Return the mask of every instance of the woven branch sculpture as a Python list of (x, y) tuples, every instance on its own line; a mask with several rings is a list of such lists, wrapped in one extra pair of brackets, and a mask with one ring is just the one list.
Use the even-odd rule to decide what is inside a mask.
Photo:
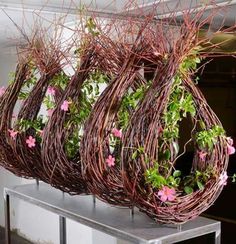
[[(226, 134), (219, 120), (210, 107), (194, 81), (198, 63), (206, 57), (215, 55), (213, 51), (215, 47), (208, 38), (199, 37), (201, 28), (209, 26), (216, 13), (212, 12), (205, 17), (205, 6), (196, 13), (189, 11), (183, 13), (182, 23), (177, 23), (175, 13), (165, 20), (157, 21), (154, 12), (141, 18), (112, 19), (105, 24), (95, 17), (84, 18), (82, 27), (74, 30), (76, 38), (64, 48), (60, 41), (60, 36), (52, 40), (42, 31), (27, 39), (28, 45), (19, 55), (19, 60), (13, 81), (6, 90), (1, 87), (0, 108), (0, 165), (17, 175), (22, 177), (39, 179), (55, 187), (71, 194), (93, 194), (102, 200), (111, 204), (128, 207), (137, 207), (158, 222), (178, 224), (194, 218), (204, 211), (216, 200), (227, 180), (226, 172), (230, 153), (234, 153), (233, 141)], [(178, 165), (189, 146), (194, 150), (193, 162), (187, 173)], [(192, 125), (188, 142), (182, 143), (180, 130), (183, 120)], [(234, 27), (221, 29), (216, 32), (234, 32)], [(74, 70), (72, 75), (65, 70), (68, 65)], [(143, 71), (149, 74), (152, 78), (146, 79)]]

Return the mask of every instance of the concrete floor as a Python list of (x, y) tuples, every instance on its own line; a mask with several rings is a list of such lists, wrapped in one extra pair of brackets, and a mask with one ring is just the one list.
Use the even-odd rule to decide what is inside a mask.
[[(12, 244), (32, 244), (32, 243), (28, 241), (23, 238), (18, 236), (16, 233), (12, 233), (11, 236), (11, 238)], [(4, 244), (5, 242), (5, 235), (4, 230), (1, 226), (0, 229), (0, 244)]]

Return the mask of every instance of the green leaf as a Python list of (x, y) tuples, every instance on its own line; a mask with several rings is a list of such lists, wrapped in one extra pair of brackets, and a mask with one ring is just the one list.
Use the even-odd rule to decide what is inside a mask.
[(201, 61), (199, 57), (196, 57), (195, 60), (196, 63), (200, 63)]
[(232, 182), (235, 183), (236, 181), (236, 172), (232, 177)]
[(171, 153), (169, 149), (165, 150), (165, 151), (163, 155), (165, 160), (169, 160), (171, 156)]
[(173, 175), (175, 178), (181, 176), (181, 171), (179, 170), (175, 170), (173, 174)]
[(205, 123), (201, 120), (200, 119), (199, 124), (202, 130), (205, 130), (206, 128), (206, 127)]
[(200, 190), (204, 190), (204, 185), (199, 181), (197, 181), (197, 185)]
[(172, 142), (175, 152), (176, 156), (179, 152), (179, 144), (178, 143), (174, 141), (173, 144)]
[(179, 178), (175, 178), (175, 181), (177, 185), (179, 185), (181, 180), (181, 178), (177, 177)]
[(141, 154), (145, 153), (144, 148), (145, 147), (140, 147), (137, 149), (140, 154)]
[(184, 190), (186, 194), (191, 194), (193, 192), (193, 188), (188, 186), (186, 186), (185, 185)]
[(137, 158), (138, 152), (136, 151), (132, 154), (132, 158), (133, 160)]

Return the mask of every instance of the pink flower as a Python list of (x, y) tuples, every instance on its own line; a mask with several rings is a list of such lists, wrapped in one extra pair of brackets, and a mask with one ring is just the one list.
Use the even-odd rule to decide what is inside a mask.
[(233, 144), (233, 139), (230, 137), (225, 138), (227, 139), (227, 143), (232, 146)]
[(55, 92), (55, 88), (51, 86), (49, 86), (47, 90), (47, 92), (49, 95), (53, 95), (54, 97), (56, 90)]
[(116, 128), (113, 128), (112, 131), (112, 133), (115, 137), (120, 138), (122, 137), (122, 131)]
[(161, 127), (160, 127), (157, 129), (158, 135), (162, 133), (163, 132), (163, 128)]
[(2, 87), (0, 87), (0, 97), (5, 93), (5, 89), (2, 85)]
[(156, 56), (160, 56), (161, 54), (157, 51), (155, 51), (152, 53)]
[(38, 132), (41, 138), (42, 137), (43, 137), (44, 130), (39, 130)]
[(235, 147), (232, 146), (228, 144), (227, 147), (227, 153), (230, 155), (235, 153)]
[(35, 142), (36, 142), (35, 138), (34, 138), (31, 136), (30, 135), (26, 141), (27, 144), (29, 148), (35, 147)]
[(66, 99), (62, 104), (61, 106), (61, 110), (66, 111), (70, 110), (69, 109), (69, 104), (72, 102), (68, 102)]
[(111, 157), (113, 156), (111, 155), (110, 154), (106, 160), (107, 165), (110, 167), (114, 166), (115, 164), (115, 158)]
[(227, 172), (226, 171), (222, 173), (221, 174), (219, 178), (220, 182), (219, 183), (220, 185), (224, 185), (224, 187), (227, 183), (228, 175), (227, 177)]
[(198, 154), (199, 158), (203, 161), (204, 161), (207, 155), (207, 152), (199, 151)]
[(8, 132), (10, 133), (10, 137), (13, 139), (15, 139), (17, 134), (18, 134), (18, 131), (16, 131), (9, 129)]
[(50, 117), (52, 114), (54, 110), (55, 109), (48, 109), (47, 111), (47, 115)]
[(235, 147), (233, 145), (233, 139), (230, 137), (225, 138), (227, 139), (227, 153), (230, 155), (235, 153)]
[(159, 196), (162, 202), (171, 201), (175, 200), (176, 196), (176, 192), (174, 188), (170, 188), (166, 186), (162, 186), (164, 187), (162, 189), (158, 191), (157, 195)]

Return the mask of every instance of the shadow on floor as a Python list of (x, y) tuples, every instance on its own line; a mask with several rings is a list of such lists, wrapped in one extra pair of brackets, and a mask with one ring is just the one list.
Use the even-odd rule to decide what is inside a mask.
[[(15, 244), (32, 244), (32, 243), (23, 238), (18, 236), (16, 233), (12, 233), (11, 236), (11, 240), (12, 242), (10, 243)], [(0, 227), (0, 244), (4, 244), (5, 242), (5, 237), (4, 228)]]

